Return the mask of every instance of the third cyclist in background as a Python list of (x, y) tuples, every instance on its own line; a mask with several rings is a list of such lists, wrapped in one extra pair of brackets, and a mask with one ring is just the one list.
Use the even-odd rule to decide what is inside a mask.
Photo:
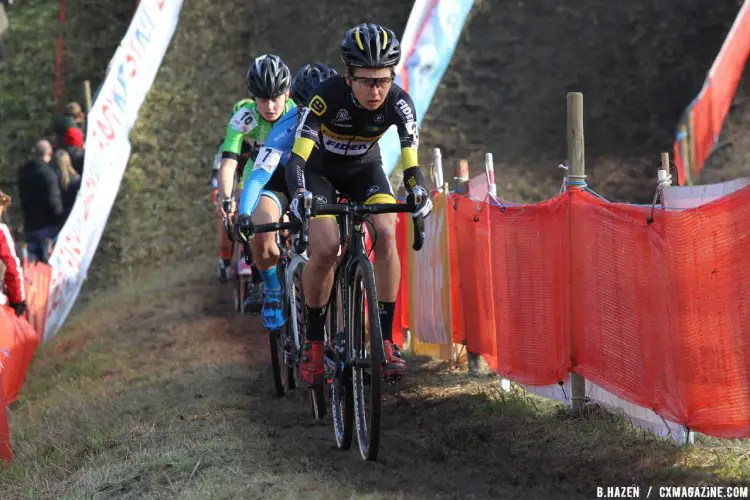
[[(285, 179), (285, 165), (291, 153), (297, 127), (306, 105), (321, 83), (337, 73), (323, 63), (305, 64), (299, 71), (292, 82), (291, 95), (298, 106), (287, 113), (275, 124), (260, 151), (242, 191), (237, 224), (237, 238), (244, 242), (249, 240), (254, 225), (278, 222), (287, 209), (290, 199)], [(277, 273), (277, 266), (280, 255), (276, 240), (276, 233), (268, 232), (255, 235), (251, 241), (252, 248), (264, 285), (263, 321), (266, 328), (274, 330), (282, 327), (285, 322), (280, 279), (285, 278)]]
[[(246, 79), (246, 87), (252, 98), (237, 109), (229, 121), (223, 145), (222, 158), (217, 181), (218, 195), (221, 201), (217, 205), (217, 213), (221, 221), (234, 215), (235, 207), (233, 194), (235, 186), (235, 175), (243, 141), (249, 140), (257, 151), (264, 144), (273, 125), (277, 121), (288, 111), (294, 107), (294, 102), (288, 97), (292, 79), (289, 68), (277, 55), (265, 54), (256, 58), (249, 68)], [(260, 302), (260, 290), (248, 297), (246, 303)], [(249, 178), (249, 170), (242, 175)], [(250, 159), (255, 160), (254, 156)]]

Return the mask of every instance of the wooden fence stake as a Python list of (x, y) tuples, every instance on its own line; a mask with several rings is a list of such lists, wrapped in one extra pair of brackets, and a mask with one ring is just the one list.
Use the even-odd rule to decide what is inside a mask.
[(92, 96), (90, 82), (88, 79), (83, 82), (84, 90), (86, 112), (87, 116), (91, 110), (92, 106)]
[[(585, 157), (583, 115), (583, 94), (579, 92), (568, 92), (567, 97), (567, 146), (568, 168), (567, 189), (582, 189), (585, 185)], [(585, 403), (585, 379), (579, 374), (574, 371), (577, 366), (575, 351), (575, 328), (573, 311), (571, 307), (570, 324), (570, 352), (572, 367), (570, 375), (571, 385), (571, 399), (573, 408), (577, 410), (582, 409)], [(570, 280), (572, 285), (573, 276), (571, 272)], [(571, 261), (576, 257), (571, 253)], [(572, 218), (570, 223), (572, 226)]]

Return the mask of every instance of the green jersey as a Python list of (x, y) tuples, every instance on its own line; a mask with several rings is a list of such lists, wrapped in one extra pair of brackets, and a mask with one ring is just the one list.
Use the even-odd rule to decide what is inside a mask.
[[(242, 158), (242, 153), (249, 146), (251, 150), (257, 152), (264, 144), (274, 124), (265, 120), (259, 112), (256, 103), (251, 99), (243, 99), (233, 105), (233, 113), (228, 123), (224, 140), (221, 146), (221, 158), (227, 158), (245, 162), (239, 187), (241, 190), (248, 168), (252, 169), (254, 158), (254, 154), (247, 158)], [(288, 111), (296, 106), (292, 99), (287, 98), (282, 116)]]
[[(243, 140), (247, 140), (256, 148), (261, 148), (274, 124), (266, 121), (258, 111), (256, 103), (251, 100), (244, 100), (240, 106), (235, 105), (235, 111), (228, 123), (223, 148), (222, 158), (226, 158), (237, 159), (241, 152)], [(287, 99), (284, 110), (280, 116), (282, 116), (288, 111), (293, 108), (295, 104), (292, 99)]]

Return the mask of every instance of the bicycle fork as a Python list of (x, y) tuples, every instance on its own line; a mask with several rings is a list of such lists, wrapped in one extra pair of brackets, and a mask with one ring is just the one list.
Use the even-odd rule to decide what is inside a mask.
[(335, 334), (336, 341), (334, 345), (326, 345), (324, 354), (325, 368), (325, 379), (327, 384), (332, 384), (334, 379), (343, 377), (345, 367), (347, 362), (346, 349), (346, 342), (343, 332)]

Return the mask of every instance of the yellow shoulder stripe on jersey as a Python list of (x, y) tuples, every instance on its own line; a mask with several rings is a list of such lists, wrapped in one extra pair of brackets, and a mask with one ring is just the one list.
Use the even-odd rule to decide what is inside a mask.
[(293, 145), (292, 152), (300, 156), (306, 161), (309, 157), (315, 145), (315, 141), (304, 137), (299, 137), (301, 138), (296, 138)]
[(401, 149), (402, 165), (403, 171), (418, 166), (418, 155), (416, 151), (411, 147), (406, 147)]
[(355, 36), (358, 46), (360, 50), (364, 50), (364, 47), (362, 42), (360, 36), (359, 28), (356, 28), (355, 32)]
[(327, 106), (325, 102), (319, 95), (315, 95), (309, 103), (308, 108), (316, 114), (316, 115), (321, 116), (324, 114), (327, 109)]

